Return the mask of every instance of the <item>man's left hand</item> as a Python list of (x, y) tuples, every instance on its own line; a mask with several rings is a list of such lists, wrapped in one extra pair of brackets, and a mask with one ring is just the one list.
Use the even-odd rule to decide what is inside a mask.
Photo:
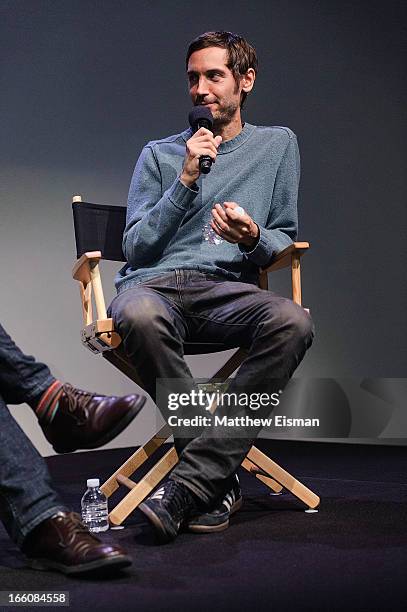
[(259, 229), (257, 225), (247, 213), (240, 214), (234, 210), (240, 206), (234, 202), (224, 202), (223, 205), (217, 203), (212, 210), (213, 219), (210, 225), (216, 233), (230, 243), (239, 243), (248, 248), (253, 248), (257, 241), (259, 234)]

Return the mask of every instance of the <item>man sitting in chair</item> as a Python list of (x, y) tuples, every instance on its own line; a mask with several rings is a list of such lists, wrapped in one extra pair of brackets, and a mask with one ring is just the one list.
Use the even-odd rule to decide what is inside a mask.
[[(228, 390), (247, 389), (281, 392), (301, 361), (313, 338), (313, 323), (308, 313), (292, 301), (258, 287), (259, 268), (269, 264), (274, 255), (291, 244), (297, 236), (297, 197), (299, 178), (299, 158), (296, 135), (286, 127), (259, 127), (242, 121), (241, 109), (247, 95), (253, 88), (257, 70), (257, 57), (254, 48), (243, 38), (229, 32), (208, 32), (195, 39), (188, 48), (186, 64), (190, 95), (194, 106), (205, 106), (213, 116), (213, 129), (188, 129), (179, 134), (146, 144), (138, 160), (130, 187), (123, 249), (127, 262), (116, 278), (117, 296), (111, 304), (110, 313), (123, 340), (125, 350), (138, 372), (146, 390), (156, 399), (156, 379), (171, 379), (185, 382), (185, 388), (193, 389), (193, 378), (184, 358), (183, 342), (223, 343), (224, 348), (245, 347), (248, 353)], [(261, 428), (229, 427), (227, 434), (209, 424), (196, 436), (174, 435), (176, 449), (180, 460), (163, 486), (138, 506), (152, 523), (161, 541), (166, 543), (176, 536), (181, 526), (200, 532), (218, 531), (228, 526), (230, 513), (241, 507), (241, 494), (236, 472)], [(200, 159), (206, 156), (214, 162), (210, 173), (203, 176)], [(229, 413), (244, 414), (248, 411), (236, 405)]]

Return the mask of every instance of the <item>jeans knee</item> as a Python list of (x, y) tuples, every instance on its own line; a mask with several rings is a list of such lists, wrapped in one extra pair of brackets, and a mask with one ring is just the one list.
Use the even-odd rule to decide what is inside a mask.
[(280, 304), (278, 316), (274, 314), (266, 319), (262, 324), (263, 330), (267, 336), (273, 337), (277, 331), (285, 341), (290, 344), (295, 343), (304, 344), (307, 349), (311, 345), (314, 335), (314, 325), (311, 317), (307, 311), (303, 308), (289, 299), (284, 299)]
[(287, 328), (291, 334), (292, 338), (304, 343), (307, 347), (311, 345), (314, 337), (315, 331), (314, 325), (310, 314), (302, 307), (293, 302), (289, 302), (284, 308), (283, 313)]
[(165, 307), (159, 300), (152, 296), (146, 295), (141, 295), (134, 299), (124, 301), (122, 304), (112, 305), (112, 315), (118, 328), (120, 333), (126, 335), (130, 332), (135, 332), (143, 334), (150, 333), (155, 329), (161, 325), (170, 323), (170, 316), (168, 311)]

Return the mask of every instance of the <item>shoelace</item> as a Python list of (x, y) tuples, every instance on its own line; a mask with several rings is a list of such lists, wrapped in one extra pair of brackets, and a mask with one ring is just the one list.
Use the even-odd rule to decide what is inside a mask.
[[(99, 543), (98, 538), (91, 533), (86, 527), (81, 520), (80, 516), (76, 513), (70, 512), (65, 515), (61, 515), (61, 520), (64, 519), (64, 529), (66, 529), (68, 537), (67, 536), (66, 544), (67, 546), (73, 543), (75, 539), (78, 534), (86, 534), (88, 538), (98, 543)], [(89, 545), (89, 541), (85, 542), (78, 542), (76, 546), (78, 549), (87, 547)]]
[(182, 512), (187, 505), (188, 508), (191, 504), (191, 500), (184, 489), (182, 484), (169, 480), (165, 486), (165, 502), (172, 505), (178, 513)]
[(62, 386), (62, 390), (68, 401), (68, 411), (72, 413), (78, 410), (78, 406), (84, 417), (87, 418), (88, 414), (87, 408), (90, 402), (97, 394), (81, 390), (74, 387), (70, 383), (66, 383)]

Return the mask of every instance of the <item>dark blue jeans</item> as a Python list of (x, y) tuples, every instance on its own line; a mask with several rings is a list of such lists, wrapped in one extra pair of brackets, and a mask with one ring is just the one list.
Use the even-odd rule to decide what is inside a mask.
[(31, 403), (43, 393), (55, 379), (51, 374), (47, 366), (22, 353), (0, 324), (0, 417), (1, 421), (0, 434), (0, 517), (10, 536), (20, 547), (28, 533), (40, 523), (61, 510), (67, 510), (52, 487), (49, 473), (45, 462), (11, 415), (6, 404)]
[[(302, 359), (313, 338), (314, 332), (312, 320), (308, 313), (294, 302), (251, 284), (229, 281), (222, 277), (190, 270), (176, 270), (170, 273), (142, 282), (118, 295), (112, 302), (109, 311), (123, 340), (126, 353), (136, 368), (147, 392), (156, 400), (156, 379), (174, 379), (184, 382), (184, 391), (195, 389), (195, 383), (184, 357), (183, 342), (223, 343), (225, 348), (244, 347), (249, 352), (227, 392), (246, 390), (276, 392), (283, 389)], [(230, 427), (226, 436), (217, 428), (207, 425), (194, 438), (178, 437), (174, 432), (174, 441), (180, 460), (171, 475), (172, 479), (182, 482), (206, 504), (211, 504), (222, 495), (229, 485), (231, 478), (244, 458), (262, 427)], [(243, 416), (252, 411), (236, 405), (226, 412)], [(159, 405), (164, 416), (168, 418), (168, 412)]]

